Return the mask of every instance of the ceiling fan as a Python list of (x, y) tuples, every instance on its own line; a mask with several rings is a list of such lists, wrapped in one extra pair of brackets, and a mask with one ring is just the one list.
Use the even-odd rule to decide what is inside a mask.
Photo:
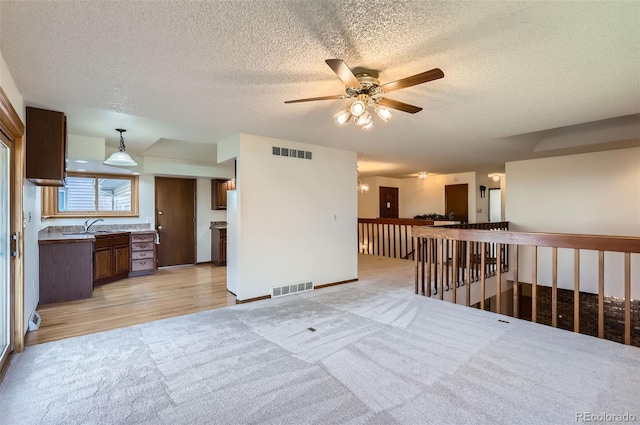
[(419, 112), (423, 108), (383, 97), (386, 93), (424, 83), (445, 77), (443, 71), (437, 68), (385, 84), (381, 84), (372, 71), (368, 72), (354, 73), (342, 59), (329, 59), (325, 61), (329, 66), (346, 85), (345, 94), (292, 100), (285, 101), (286, 104), (322, 100), (339, 100), (349, 98), (358, 98), (350, 107), (342, 110), (333, 116), (334, 120), (340, 125), (348, 123), (353, 116), (354, 123), (366, 131), (373, 128), (372, 115), (366, 110), (370, 106), (374, 107), (376, 112), (381, 119), (387, 123), (393, 114), (389, 108), (413, 114)]

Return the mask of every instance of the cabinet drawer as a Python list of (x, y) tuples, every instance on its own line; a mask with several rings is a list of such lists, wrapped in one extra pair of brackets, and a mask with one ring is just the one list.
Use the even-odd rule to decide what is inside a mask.
[(131, 237), (131, 241), (132, 243), (139, 242), (153, 242), (154, 240), (154, 236), (156, 236), (152, 233), (147, 233), (145, 234), (132, 234)]
[(112, 245), (112, 240), (110, 236), (102, 236), (100, 237), (96, 236), (95, 241), (95, 249), (97, 250), (101, 248), (110, 248)]
[(153, 258), (154, 256), (154, 252), (155, 251), (152, 250), (148, 251), (136, 251), (132, 252), (132, 258), (133, 260), (149, 258)]
[(154, 267), (153, 260), (154, 259), (151, 258), (147, 259), (142, 259), (132, 260), (131, 265), (131, 271), (152, 270)]
[(119, 245), (128, 245), (129, 243), (129, 239), (130, 239), (128, 234), (124, 235), (113, 236), (113, 244), (114, 246)]
[(153, 250), (153, 243), (151, 242), (139, 242), (137, 243), (132, 243), (131, 246), (131, 250), (134, 251), (146, 251)]

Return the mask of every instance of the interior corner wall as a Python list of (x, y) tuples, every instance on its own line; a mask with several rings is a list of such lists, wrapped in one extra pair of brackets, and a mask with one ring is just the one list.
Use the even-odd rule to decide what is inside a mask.
[(25, 123), (25, 107), (23, 98), (19, 90), (3, 57), (0, 51), (0, 86), (8, 98), (23, 123)]
[[(35, 309), (39, 300), (39, 270), (38, 231), (40, 227), (40, 188), (25, 180), (23, 187), (23, 206), (24, 228), (22, 229), (24, 266), (24, 309), (23, 316), (25, 333), (28, 328), (28, 320)], [(23, 97), (19, 91), (3, 57), (0, 51), (0, 86), (5, 93), (19, 117), (25, 124), (25, 107)]]
[[(237, 260), (237, 299), (242, 300), (269, 295), (272, 287), (309, 281), (319, 285), (349, 280), (357, 278), (357, 224), (356, 153), (342, 150), (241, 133), (238, 144), (236, 189), (238, 209)], [(272, 155), (272, 146), (313, 152), (311, 160)]]
[[(506, 184), (505, 219), (509, 221), (511, 230), (518, 231), (608, 235), (640, 236), (640, 147), (600, 152), (512, 162), (506, 164)], [(605, 295), (622, 296), (623, 268), (622, 254), (608, 253), (605, 257)], [(597, 294), (597, 252), (581, 250), (581, 290)], [(573, 289), (573, 251), (560, 249), (558, 255), (558, 286), (565, 289)], [(539, 249), (538, 279), (540, 284), (550, 285), (551, 273), (550, 249)], [(640, 298), (640, 255), (632, 254), (632, 297)], [(519, 268), (520, 280), (530, 283), (531, 269), (530, 254), (523, 248)]]

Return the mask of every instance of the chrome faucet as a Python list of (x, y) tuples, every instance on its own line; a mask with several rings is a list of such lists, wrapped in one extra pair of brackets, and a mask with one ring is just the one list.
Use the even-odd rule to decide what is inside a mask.
[(87, 219), (84, 223), (84, 232), (87, 233), (88, 233), (90, 228), (95, 224), (95, 223), (100, 222), (105, 220), (103, 218), (99, 218), (93, 221), (89, 224), (89, 220), (91, 219)]

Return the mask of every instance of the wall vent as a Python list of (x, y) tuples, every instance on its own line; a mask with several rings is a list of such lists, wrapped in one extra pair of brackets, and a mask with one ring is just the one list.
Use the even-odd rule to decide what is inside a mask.
[(299, 150), (273, 146), (272, 149), (272, 154), (276, 156), (280, 156), (294, 158), (312, 160), (312, 152), (309, 151)]
[(272, 298), (296, 293), (309, 291), (314, 289), (313, 282), (308, 280), (307, 282), (303, 282), (285, 285), (272, 288)]

